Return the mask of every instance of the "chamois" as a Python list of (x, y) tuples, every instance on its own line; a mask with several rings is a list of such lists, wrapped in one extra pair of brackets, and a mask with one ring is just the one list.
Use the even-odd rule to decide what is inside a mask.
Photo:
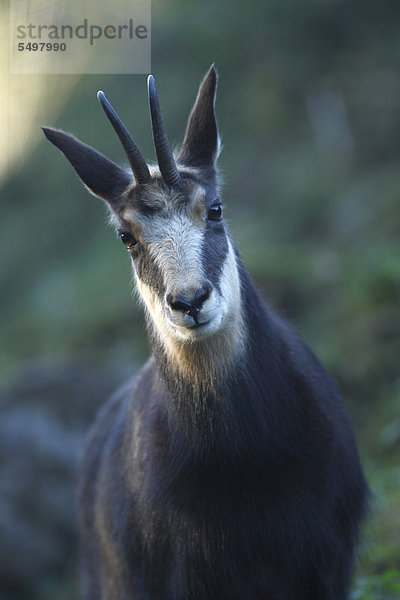
[(146, 319), (153, 354), (134, 380), (117, 392), (101, 410), (88, 439), (79, 482), (79, 510), (84, 592), (86, 600), (346, 600), (348, 591), (360, 522), (365, 512), (368, 493), (351, 427), (335, 385), (308, 347), (281, 317), (264, 305), (247, 272), (224, 224), (216, 163), (220, 145), (214, 107), (217, 78), (213, 65), (201, 83), (180, 150), (174, 156), (168, 141), (153, 77), (147, 78), (153, 137), (158, 165), (147, 166), (135, 142), (102, 91), (98, 93), (99, 102), (121, 142), (131, 167), (127, 171), (90, 147), (60, 130), (44, 128), (45, 136), (64, 153), (89, 191), (106, 201), (119, 235), (129, 254)]

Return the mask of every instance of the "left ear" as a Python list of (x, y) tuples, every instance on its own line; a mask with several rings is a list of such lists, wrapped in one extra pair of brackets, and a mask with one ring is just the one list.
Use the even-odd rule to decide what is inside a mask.
[(214, 107), (215, 103), (217, 80), (217, 74), (213, 64), (209, 70), (199, 88), (198, 94), (193, 108), (189, 117), (184, 139), (181, 149), (177, 158), (177, 162), (184, 165), (196, 167), (213, 166), (218, 156), (219, 150), (219, 136)]
[(47, 139), (62, 151), (73, 167), (83, 183), (91, 193), (107, 201), (114, 207), (118, 205), (119, 199), (123, 193), (132, 182), (133, 178), (131, 174), (97, 151), (93, 148), (85, 144), (73, 136), (60, 130), (44, 127), (42, 129)]

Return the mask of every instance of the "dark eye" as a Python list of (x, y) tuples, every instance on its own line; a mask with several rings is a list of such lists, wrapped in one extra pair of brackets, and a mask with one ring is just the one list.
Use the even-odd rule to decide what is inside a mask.
[(219, 203), (211, 206), (208, 210), (207, 218), (211, 221), (220, 221), (222, 217), (222, 205)]
[(137, 240), (133, 237), (131, 233), (125, 231), (121, 231), (117, 233), (124, 245), (128, 250), (132, 248), (137, 244)]

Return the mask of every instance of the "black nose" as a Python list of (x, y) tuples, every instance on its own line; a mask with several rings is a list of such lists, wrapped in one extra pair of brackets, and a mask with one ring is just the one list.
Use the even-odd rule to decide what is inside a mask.
[(178, 294), (175, 296), (171, 294), (167, 294), (166, 301), (172, 310), (180, 311), (185, 313), (192, 317), (197, 324), (197, 317), (204, 303), (210, 295), (212, 290), (212, 285), (208, 282), (206, 282), (201, 289), (197, 290), (190, 300), (185, 293)]

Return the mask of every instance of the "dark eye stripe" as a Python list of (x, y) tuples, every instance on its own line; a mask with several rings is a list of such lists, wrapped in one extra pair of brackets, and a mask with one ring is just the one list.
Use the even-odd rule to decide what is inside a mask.
[(223, 267), (228, 251), (228, 244), (225, 229), (222, 223), (216, 223), (207, 227), (203, 235), (202, 252), (202, 263), (203, 271), (207, 279), (220, 291), (220, 279)]
[(150, 256), (148, 252), (144, 252), (137, 262), (135, 262), (134, 268), (139, 279), (150, 288), (155, 293), (156, 293), (160, 300), (164, 298), (166, 291), (162, 274), (155, 260)]

